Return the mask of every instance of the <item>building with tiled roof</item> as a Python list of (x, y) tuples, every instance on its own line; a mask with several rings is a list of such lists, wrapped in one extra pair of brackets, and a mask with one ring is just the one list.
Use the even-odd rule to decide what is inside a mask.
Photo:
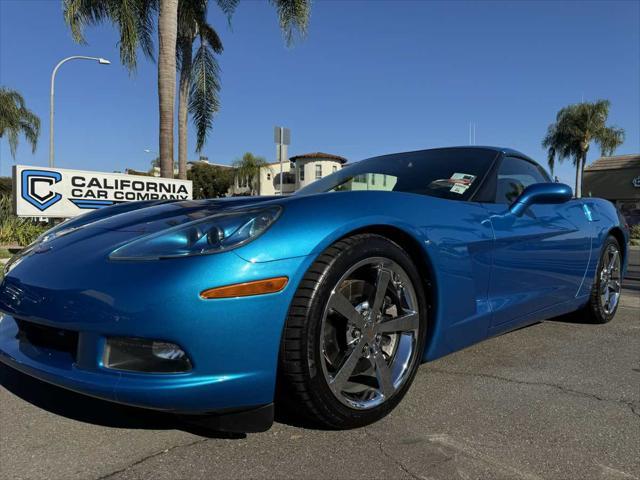
[[(347, 159), (338, 155), (321, 152), (313, 152), (293, 156), (283, 163), (275, 162), (269, 163), (262, 168), (255, 190), (257, 190), (259, 195), (280, 195), (280, 173), (282, 169), (282, 194), (290, 194), (306, 186), (315, 181), (339, 170), (347, 163)], [(232, 191), (233, 195), (248, 194), (251, 189), (237, 178)]]
[(604, 198), (610, 200), (619, 208), (630, 225), (640, 223), (640, 154), (629, 154), (627, 155), (607, 156), (601, 157), (585, 168), (583, 180), (583, 195)]

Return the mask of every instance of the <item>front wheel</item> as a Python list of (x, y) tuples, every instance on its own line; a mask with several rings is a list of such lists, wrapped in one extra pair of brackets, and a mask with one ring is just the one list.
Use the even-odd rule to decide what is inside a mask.
[(617, 310), (621, 293), (622, 271), (622, 259), (620, 246), (615, 237), (609, 236), (604, 243), (589, 301), (584, 310), (584, 314), (588, 323), (607, 323), (613, 318)]
[(397, 244), (380, 235), (362, 234), (341, 240), (330, 247), (319, 257), (304, 277), (293, 300), (287, 320), (282, 343), (280, 362), (281, 371), (290, 393), (305, 415), (329, 428), (354, 428), (374, 422), (389, 413), (400, 401), (410, 386), (422, 358), (426, 333), (426, 302), (418, 271), (408, 255)]

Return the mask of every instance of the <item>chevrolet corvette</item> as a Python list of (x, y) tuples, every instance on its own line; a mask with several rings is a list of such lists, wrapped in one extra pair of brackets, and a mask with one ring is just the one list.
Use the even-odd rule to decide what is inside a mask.
[(628, 227), (611, 202), (594, 198), (574, 198), (570, 186), (552, 182), (545, 169), (525, 155), (511, 149), (487, 147), (453, 147), (386, 155), (353, 163), (289, 196), (131, 202), (92, 211), (49, 230), (8, 262), (0, 288), (0, 361), (14, 369), (54, 385), (112, 402), (194, 416), (211, 416), (220, 430), (250, 432), (268, 430), (274, 419), (274, 399), (281, 397), (314, 423), (337, 430), (362, 426), (384, 417), (403, 399), (420, 365), (488, 338), (573, 311), (585, 322), (606, 323), (615, 316), (627, 259)]

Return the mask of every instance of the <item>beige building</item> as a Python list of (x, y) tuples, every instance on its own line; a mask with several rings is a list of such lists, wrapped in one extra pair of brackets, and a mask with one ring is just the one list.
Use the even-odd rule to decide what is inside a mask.
[(583, 183), (583, 195), (608, 199), (618, 207), (625, 217), (630, 225), (640, 224), (640, 154), (600, 157), (584, 170)]
[[(282, 186), (283, 194), (290, 194), (312, 183), (317, 180), (337, 171), (347, 162), (346, 158), (336, 155), (320, 152), (314, 152), (290, 157), (289, 162), (282, 162), (283, 181)], [(262, 168), (256, 187), (259, 195), (280, 195), (280, 176), (281, 166), (279, 162), (273, 162)], [(248, 195), (250, 191), (249, 185), (237, 178), (231, 193), (235, 195)]]

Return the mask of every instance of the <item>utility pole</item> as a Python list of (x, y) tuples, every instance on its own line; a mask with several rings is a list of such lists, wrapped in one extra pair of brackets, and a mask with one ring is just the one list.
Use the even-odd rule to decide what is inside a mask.
[(54, 106), (55, 84), (55, 79), (57, 71), (65, 62), (72, 60), (89, 60), (96, 61), (102, 65), (109, 65), (110, 61), (101, 57), (79, 56), (70, 56), (60, 61), (54, 68), (51, 76), (50, 93), (50, 127), (49, 150), (49, 167), (54, 167)]
[(284, 160), (288, 158), (288, 146), (290, 143), (290, 131), (288, 128), (280, 127), (275, 126), (274, 131), (274, 140), (276, 144), (276, 153), (278, 160), (280, 164), (280, 177), (279, 179), (280, 195), (283, 195), (283, 164)]

